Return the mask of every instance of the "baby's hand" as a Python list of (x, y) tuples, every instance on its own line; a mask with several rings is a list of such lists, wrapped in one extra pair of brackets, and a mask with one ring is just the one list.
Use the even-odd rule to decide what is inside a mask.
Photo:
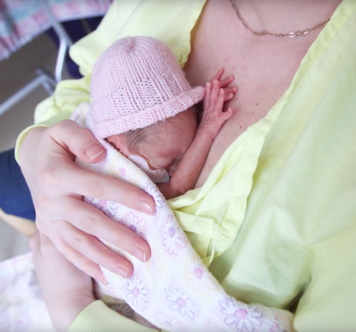
[(229, 84), (234, 80), (234, 76), (230, 76), (222, 80), (220, 79), (225, 71), (221, 68), (213, 78), (211, 82), (206, 83), (204, 99), (204, 109), (201, 122), (198, 129), (206, 131), (214, 140), (217, 135), (225, 121), (231, 117), (233, 113), (233, 109), (229, 107), (227, 111), (223, 113), (223, 106), (225, 101), (232, 99), (237, 91), (237, 87), (228, 87)]

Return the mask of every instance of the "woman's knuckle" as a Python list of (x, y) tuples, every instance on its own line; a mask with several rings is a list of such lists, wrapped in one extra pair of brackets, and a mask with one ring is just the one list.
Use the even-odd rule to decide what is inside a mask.
[(124, 250), (126, 250), (131, 247), (135, 245), (136, 241), (137, 241), (141, 238), (139, 236), (130, 230), (123, 226), (123, 227), (118, 230), (117, 235), (119, 235), (111, 239), (110, 243), (115, 246)]
[(51, 186), (55, 185), (58, 181), (58, 175), (55, 168), (53, 167), (46, 167), (42, 169), (40, 173), (40, 181), (46, 186)]
[(75, 129), (70, 131), (70, 135), (69, 140), (71, 144), (72, 145), (76, 144), (77, 146), (79, 141), (80, 143), (83, 139), (83, 132), (84, 132), (83, 128), (77, 128)]
[(122, 249), (126, 249), (122, 247), (124, 246), (123, 245), (122, 241), (121, 241), (118, 239), (112, 239), (114, 240), (110, 241), (111, 245), (114, 245), (112, 246)]
[(61, 136), (65, 135), (67, 140), (71, 140), (73, 136), (76, 137), (78, 137), (80, 133), (80, 130), (78, 130), (77, 123), (72, 121), (73, 120), (64, 120), (56, 124), (52, 127), (52, 131), (56, 133), (57, 133), (57, 135)]
[(105, 190), (105, 185), (103, 181), (98, 179), (92, 179), (91, 181), (90, 179), (88, 186), (89, 186), (88, 191), (89, 191), (89, 195), (94, 198), (101, 198), (104, 196)]
[(60, 241), (54, 242), (54, 244), (55, 246), (58, 251), (69, 260), (71, 261), (70, 256), (71, 258), (72, 252), (72, 248), (69, 244), (62, 240), (58, 240)]
[(54, 218), (48, 218), (47, 223), (48, 224), (54, 229), (56, 229), (60, 228), (60, 224), (59, 220), (58, 220)]
[(87, 239), (85, 235), (80, 233), (77, 233), (73, 235), (72, 239), (72, 243), (75, 248), (82, 247), (87, 243)]
[(94, 232), (95, 232), (96, 226), (100, 223), (100, 219), (99, 216), (93, 215), (89, 215), (82, 219), (80, 223), (83, 230), (85, 230), (86, 233), (91, 234)]
[(49, 128), (50, 132), (56, 132), (60, 133), (64, 131), (68, 126), (68, 120), (65, 120), (61, 121), (55, 124)]

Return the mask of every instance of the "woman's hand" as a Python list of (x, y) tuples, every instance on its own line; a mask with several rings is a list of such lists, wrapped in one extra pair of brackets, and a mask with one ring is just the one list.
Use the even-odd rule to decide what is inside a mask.
[(95, 301), (93, 293), (93, 284), (91, 278), (68, 261), (64, 256), (59, 253), (48, 238), (44, 235), (37, 232), (30, 238), (30, 246), (33, 253), (33, 260), (35, 267), (43, 298), (53, 324), (57, 331), (67, 331), (71, 324), (84, 308)]
[(132, 274), (132, 267), (130, 263), (114, 253), (101, 243), (96, 237), (101, 238), (133, 255), (142, 261), (147, 261), (150, 257), (150, 249), (147, 243), (136, 234), (103, 214), (101, 211), (82, 201), (82, 197), (85, 196), (118, 202), (132, 208), (148, 214), (153, 214), (155, 210), (154, 202), (151, 197), (138, 188), (104, 175), (95, 173), (79, 168), (74, 162), (75, 156), (88, 163), (97, 163), (105, 157), (105, 150), (89, 131), (70, 120), (66, 120), (48, 128), (37, 128), (30, 131), (22, 144), (19, 156), (22, 170), (31, 192), (36, 212), (36, 225), (41, 232), (48, 236), (60, 253), (81, 270), (103, 283), (107, 283), (98, 265), (100, 265), (115, 273), (127, 278)]

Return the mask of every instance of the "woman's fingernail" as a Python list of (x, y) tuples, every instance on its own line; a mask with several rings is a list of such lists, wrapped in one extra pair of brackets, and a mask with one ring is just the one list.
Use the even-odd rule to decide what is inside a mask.
[(137, 247), (135, 247), (131, 250), (131, 254), (139, 260), (145, 263), (146, 261), (146, 252), (141, 249)]
[(119, 275), (126, 279), (128, 278), (128, 275), (127, 270), (124, 269), (120, 267), (118, 267), (114, 269), (114, 272)]
[(104, 153), (104, 149), (100, 146), (96, 144), (93, 144), (93, 145), (84, 151), (86, 155), (87, 156), (91, 159), (93, 159), (97, 157), (103, 153)]
[(153, 214), (155, 211), (153, 206), (146, 201), (141, 201), (140, 203), (139, 201), (138, 209), (139, 211), (144, 213), (147, 214)]
[(100, 276), (98, 280), (100, 280), (98, 281), (105, 285), (108, 285), (108, 282), (104, 276)]

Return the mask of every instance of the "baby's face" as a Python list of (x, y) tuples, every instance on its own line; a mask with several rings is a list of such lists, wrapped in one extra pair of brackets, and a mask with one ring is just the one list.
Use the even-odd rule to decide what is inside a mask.
[(197, 128), (197, 122), (195, 108), (191, 108), (186, 111), (180, 113), (175, 116), (154, 125), (147, 133), (142, 141), (135, 143), (134, 146), (128, 147), (125, 140), (121, 135), (115, 135), (108, 138), (108, 141), (127, 157), (130, 155), (137, 155), (145, 159), (152, 170), (161, 169), (165, 169), (171, 177), (183, 156), (189, 147), (194, 138)]
[(140, 156), (146, 160), (151, 169), (164, 169), (168, 172), (170, 176), (175, 172), (180, 161), (194, 139), (197, 128), (197, 123), (195, 110), (191, 108), (186, 111), (180, 113), (175, 116), (164, 121), (155, 126), (155, 130), (142, 142), (137, 144), (131, 154), (135, 154)]

